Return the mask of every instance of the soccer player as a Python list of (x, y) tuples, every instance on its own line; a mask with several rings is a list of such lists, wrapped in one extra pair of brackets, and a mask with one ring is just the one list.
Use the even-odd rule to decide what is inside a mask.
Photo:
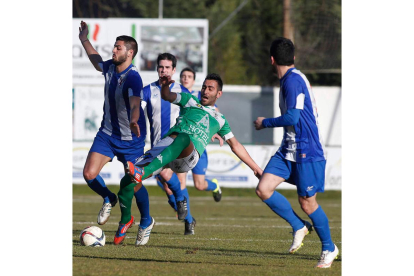
[[(108, 221), (112, 207), (117, 203), (117, 196), (107, 188), (104, 181), (99, 173), (105, 164), (112, 161), (114, 156), (125, 165), (127, 161), (134, 161), (143, 154), (146, 134), (146, 125), (141, 102), (140, 93), (142, 89), (142, 79), (132, 61), (138, 51), (138, 44), (134, 38), (127, 36), (117, 36), (112, 53), (112, 60), (103, 61), (88, 39), (88, 25), (81, 20), (79, 38), (92, 64), (98, 72), (102, 72), (105, 78), (105, 86), (104, 91), (105, 99), (103, 108), (104, 112), (101, 125), (90, 150), (84, 167), (83, 174), (88, 186), (103, 198), (103, 204), (97, 219), (98, 224), (103, 225)], [(143, 233), (143, 229), (152, 229), (155, 220), (150, 216), (148, 192), (145, 187), (137, 185), (134, 193), (141, 216), (139, 231)], [(114, 243), (118, 244), (124, 239), (126, 230), (134, 224), (134, 217), (130, 215), (127, 221), (121, 219), (118, 230), (114, 238)], [(131, 183), (130, 177), (126, 174), (121, 180), (121, 187)], [(144, 244), (148, 241), (149, 237), (142, 237), (139, 244)], [(131, 208), (131, 202), (129, 202), (129, 213)]]
[[(215, 74), (209, 74), (204, 81), (201, 92), (201, 100), (194, 96), (188, 93), (180, 93), (170, 92), (169, 85), (174, 82), (171, 77), (167, 75), (160, 78), (162, 98), (167, 101), (180, 106), (180, 115), (177, 119), (177, 123), (168, 132), (161, 141), (157, 144), (137, 161), (135, 165), (131, 162), (127, 162), (127, 172), (131, 175), (131, 179), (140, 185), (144, 179), (160, 171), (165, 167), (169, 167), (175, 172), (187, 172), (196, 166), (200, 156), (204, 152), (205, 148), (215, 133), (217, 133), (228, 143), (232, 150), (244, 163), (250, 167), (259, 179), (262, 174), (262, 170), (254, 161), (243, 146), (234, 136), (227, 121), (223, 115), (213, 108), (217, 99), (221, 97), (222, 91), (223, 83), (219, 75)], [(132, 193), (129, 191), (129, 200), (132, 200)], [(120, 197), (121, 204), (123, 202)]]
[(316, 197), (317, 193), (324, 192), (326, 157), (318, 123), (318, 117), (315, 99), (308, 81), (304, 74), (294, 67), (294, 46), (291, 40), (281, 37), (272, 42), (270, 49), (271, 64), (280, 81), (279, 104), (282, 115), (276, 118), (270, 118), (258, 117), (254, 122), (255, 128), (259, 130), (272, 127), (284, 127), (284, 133), (280, 148), (271, 158), (266, 167), (256, 189), (256, 193), (270, 209), (289, 223), (293, 229), (293, 241), (288, 253), (295, 253), (303, 244), (304, 237), (312, 230), (312, 225), (308, 222), (301, 219), (293, 210), (287, 199), (275, 190), (279, 184), (285, 181), (297, 186), (298, 199), (302, 209), (309, 217), (322, 243), (322, 253), (319, 261), (316, 266), (320, 268), (329, 268), (339, 252), (337, 247), (332, 241), (327, 217), (321, 206), (317, 204)]
[[(208, 164), (208, 160), (207, 151), (205, 150), (201, 156), (196, 166), (191, 170), (193, 175), (193, 179), (194, 185), (197, 190), (212, 191), (214, 200), (218, 203), (221, 199), (222, 193), (219, 185), (217, 179), (210, 180), (205, 178), (205, 176)], [(195, 71), (190, 68), (186, 67), (181, 71), (180, 76), (180, 82), (189, 90), (191, 94), (195, 96), (201, 101), (201, 91), (195, 91), (192, 89), (195, 81), (196, 75)], [(219, 113), (219, 110), (215, 104), (213, 108), (215, 108)], [(223, 142), (221, 139), (221, 146)]]
[[(171, 76), (176, 72), (176, 68), (177, 60), (175, 56), (169, 53), (161, 53), (157, 59), (157, 66), (158, 80), (144, 87), (141, 94), (142, 102), (142, 106), (150, 124), (150, 132), (151, 148), (161, 140), (161, 139), (175, 124), (180, 111), (179, 107), (161, 98), (161, 89), (160, 78), (166, 75)], [(191, 216), (189, 195), (186, 186), (181, 184), (185, 179), (185, 175), (179, 178), (171, 169), (167, 168), (154, 177), (161, 186), (165, 185), (164, 189), (168, 191), (167, 194), (169, 199), (169, 203), (177, 212), (179, 220), (184, 220), (185, 224), (185, 229), (190, 229), (184, 233), (190, 234), (194, 232), (195, 219)], [(171, 91), (177, 93), (190, 93), (183, 85), (177, 83), (173, 83), (169, 86)]]

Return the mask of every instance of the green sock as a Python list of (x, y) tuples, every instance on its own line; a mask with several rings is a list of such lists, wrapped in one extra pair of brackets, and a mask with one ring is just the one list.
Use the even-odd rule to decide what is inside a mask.
[(166, 165), (177, 158), (185, 148), (189, 145), (191, 141), (188, 135), (183, 133), (179, 133), (177, 137), (174, 139), (173, 143), (164, 149), (157, 158), (154, 158), (154, 160), (144, 168), (144, 175), (142, 179), (144, 179), (157, 170), (162, 167)]
[(118, 193), (119, 204), (121, 212), (121, 223), (124, 224), (128, 223), (131, 219), (131, 211), (132, 201), (134, 193), (134, 188), (136, 185), (136, 183), (132, 182), (129, 175), (125, 175), (121, 180), (120, 187), (120, 189)]

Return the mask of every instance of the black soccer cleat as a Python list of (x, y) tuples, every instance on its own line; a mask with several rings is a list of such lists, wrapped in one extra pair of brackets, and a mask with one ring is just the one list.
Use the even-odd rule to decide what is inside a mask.
[(192, 223), (185, 222), (185, 230), (184, 235), (193, 235), (195, 234), (194, 229), (196, 225), (196, 221), (194, 217), (191, 219), (193, 219)]
[(187, 201), (185, 196), (183, 201), (177, 201), (177, 211), (178, 219), (180, 220), (184, 220), (188, 213), (187, 205)]

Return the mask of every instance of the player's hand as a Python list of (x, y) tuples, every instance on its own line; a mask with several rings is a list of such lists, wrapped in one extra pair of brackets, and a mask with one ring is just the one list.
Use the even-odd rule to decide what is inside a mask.
[(88, 29), (88, 25), (83, 21), (81, 21), (79, 29), (79, 39), (82, 41), (89, 39), (87, 37), (89, 32)]
[(168, 86), (173, 83), (176, 82), (170, 78), (172, 77), (168, 75), (163, 75), (165, 76), (161, 76), (160, 79), (160, 85), (163, 86)]
[(258, 170), (254, 170), (254, 175), (259, 179), (260, 179), (263, 173), (263, 170), (259, 168)]
[(254, 121), (254, 125), (257, 131), (258, 130), (259, 130), (264, 128), (262, 122), (262, 121), (267, 118), (264, 117), (259, 117)]
[(138, 137), (140, 137), (140, 129), (137, 123), (135, 122), (131, 122), (130, 124), (130, 128), (133, 133)]
[(224, 142), (224, 141), (221, 137), (221, 135), (220, 137), (217, 133), (213, 135), (211, 139), (211, 142), (214, 142), (216, 138), (218, 141), (219, 139), (220, 147), (223, 146)]

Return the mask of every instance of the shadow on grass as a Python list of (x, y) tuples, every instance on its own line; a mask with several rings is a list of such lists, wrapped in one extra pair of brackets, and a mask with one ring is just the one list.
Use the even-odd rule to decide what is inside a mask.
[[(82, 255), (73, 255), (73, 257), (85, 258), (92, 259), (116, 260), (130, 261), (139, 262), (147, 262), (168, 263), (184, 263), (189, 264), (187, 263), (196, 264), (221, 264), (223, 263), (215, 262), (210, 262), (192, 261), (188, 260), (184, 261), (170, 260), (164, 260), (145, 258), (128, 258), (108, 257), (101, 257)], [(248, 266), (263, 266), (261, 265), (255, 264), (251, 264), (231, 263), (226, 263), (226, 265)]]

